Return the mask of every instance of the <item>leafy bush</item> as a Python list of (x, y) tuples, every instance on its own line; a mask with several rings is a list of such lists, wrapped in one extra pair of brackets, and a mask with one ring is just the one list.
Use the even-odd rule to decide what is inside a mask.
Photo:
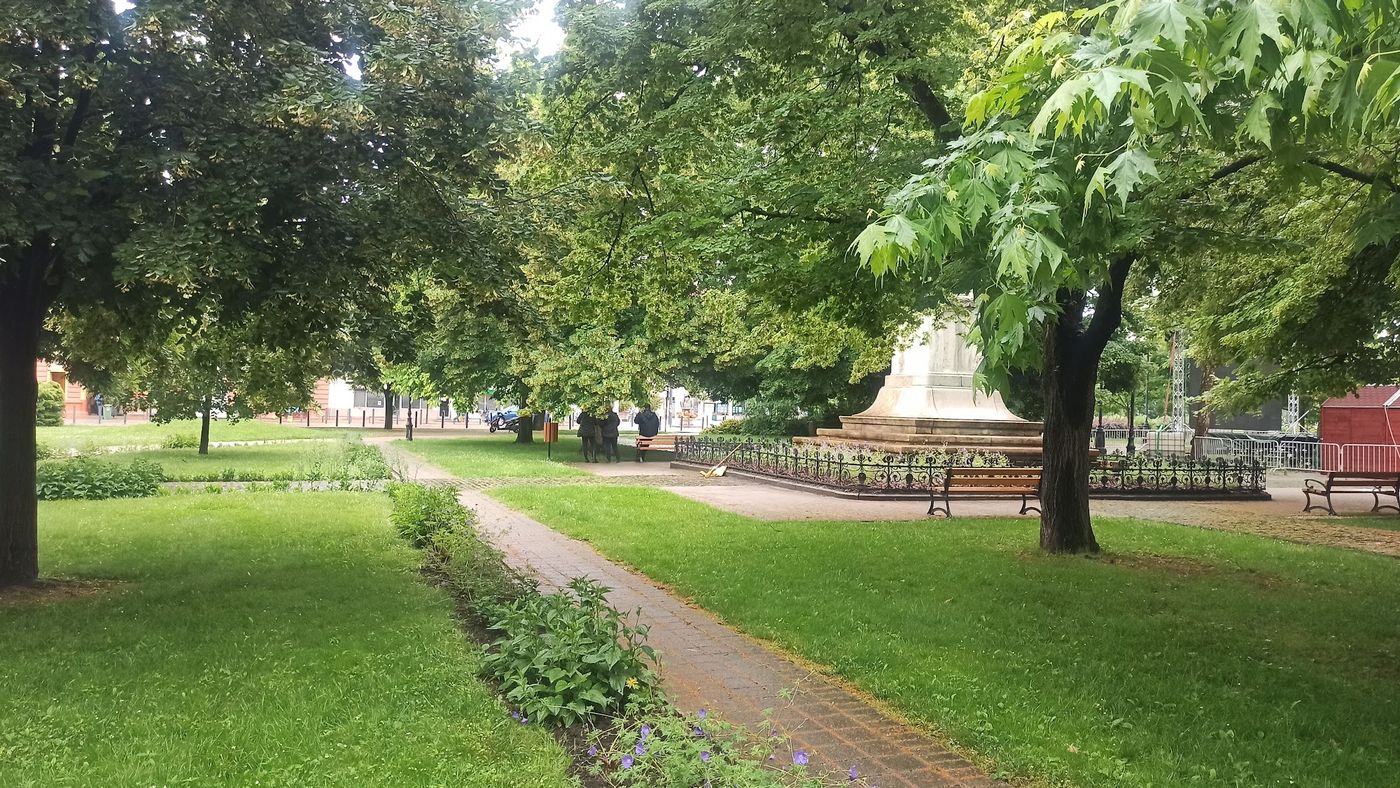
[(620, 712), (630, 703), (642, 703), (659, 698), (655, 651), (644, 643), (647, 627), (632, 624), (605, 601), (606, 588), (584, 577), (570, 582), (568, 591), (524, 597), (499, 609), (488, 626), (501, 634), (484, 660), (483, 672), (500, 682), (506, 700), (530, 720), (571, 725), (600, 715)]
[(54, 458), (59, 456), (59, 452), (52, 447), (42, 443), (36, 443), (35, 455), (35, 459), (40, 461)]
[(161, 446), (166, 449), (179, 449), (198, 448), (200, 443), (198, 436), (181, 433), (173, 433), (165, 437), (162, 441)]
[(795, 433), (793, 432), (783, 432), (775, 430), (772, 425), (745, 418), (729, 419), (704, 429), (700, 434), (704, 436), (744, 436), (781, 438)]
[(391, 521), (401, 535), (416, 547), (425, 547), (436, 532), (443, 531), (450, 533), (468, 530), (474, 515), (457, 501), (457, 494), (455, 488), (444, 486), (430, 486), (412, 483), (393, 483), (387, 488), (393, 503)]
[(63, 386), (54, 382), (46, 382), (38, 384), (38, 390), (36, 408), (36, 426), (61, 426), (63, 421), (65, 398)]
[(40, 500), (131, 498), (157, 495), (165, 478), (160, 465), (140, 459), (128, 464), (111, 463), (85, 458), (77, 459), (41, 462), (37, 469), (37, 493)]

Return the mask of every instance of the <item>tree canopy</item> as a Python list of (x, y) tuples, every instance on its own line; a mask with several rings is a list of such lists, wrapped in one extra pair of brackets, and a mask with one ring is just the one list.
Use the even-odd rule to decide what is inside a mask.
[[(482, 239), (483, 207), (493, 190), (497, 163), (507, 148), (491, 63), (515, 3), (428, 1), (407, 4), (376, 0), (330, 4), (140, 0), (120, 13), (106, 0), (17, 0), (0, 12), (0, 181), (0, 328), (6, 335), (0, 371), (0, 584), (31, 579), (37, 573), (33, 461), (33, 360), (40, 351), (40, 326), (60, 330), (73, 320), (145, 343), (149, 355), (187, 319), (237, 325), (242, 315), (257, 314), (262, 347), (273, 349), (354, 341), (356, 327), (391, 304), (390, 282), (405, 270), (463, 258)], [(114, 369), (123, 359), (85, 357), (92, 367)], [(46, 354), (62, 343), (62, 333), (48, 335)], [(58, 354), (90, 356), (70, 346)]]

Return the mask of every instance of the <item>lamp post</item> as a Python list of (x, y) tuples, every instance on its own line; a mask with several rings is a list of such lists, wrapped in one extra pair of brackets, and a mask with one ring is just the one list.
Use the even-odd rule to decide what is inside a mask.
[(1134, 455), (1136, 449), (1134, 437), (1135, 405), (1135, 387), (1130, 389), (1129, 396), (1128, 431), (1126, 454), (1130, 456)]

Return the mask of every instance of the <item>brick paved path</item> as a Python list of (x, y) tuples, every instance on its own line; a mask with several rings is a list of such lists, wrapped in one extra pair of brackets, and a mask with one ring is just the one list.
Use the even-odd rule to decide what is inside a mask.
[[(842, 772), (854, 765), (869, 784), (885, 787), (1003, 786), (920, 731), (885, 714), (850, 691), (819, 674), (815, 674), (735, 632), (704, 611), (688, 605), (640, 575), (611, 562), (588, 545), (565, 536), (473, 489), (466, 489), (459, 495), (463, 503), (478, 510), (482, 525), (515, 566), (530, 569), (545, 587), (560, 587), (576, 576), (588, 576), (612, 589), (608, 600), (620, 610), (642, 609), (641, 621), (650, 627), (648, 642), (661, 653), (661, 673), (669, 696), (683, 710), (711, 709), (732, 722), (753, 725), (763, 720), (762, 710), (773, 708), (773, 720), (790, 736), (793, 749), (807, 750), (818, 768)], [(405, 477), (423, 481), (462, 482), (411, 455), (386, 446), (396, 457)]]

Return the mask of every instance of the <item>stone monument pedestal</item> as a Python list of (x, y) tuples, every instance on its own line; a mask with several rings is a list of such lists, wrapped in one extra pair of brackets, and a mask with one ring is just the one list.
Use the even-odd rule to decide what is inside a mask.
[(909, 348), (895, 350), (891, 371), (872, 406), (861, 413), (841, 418), (842, 428), (818, 430), (818, 436), (796, 438), (795, 442), (811, 444), (855, 444), (891, 451), (904, 452), (937, 450), (997, 452), (1020, 459), (1040, 457), (1042, 444), (1042, 423), (1023, 420), (1009, 411), (998, 393), (977, 392), (974, 376), (981, 359), (979, 352), (966, 341), (967, 327), (957, 319), (941, 321), (926, 316), (916, 330)]

